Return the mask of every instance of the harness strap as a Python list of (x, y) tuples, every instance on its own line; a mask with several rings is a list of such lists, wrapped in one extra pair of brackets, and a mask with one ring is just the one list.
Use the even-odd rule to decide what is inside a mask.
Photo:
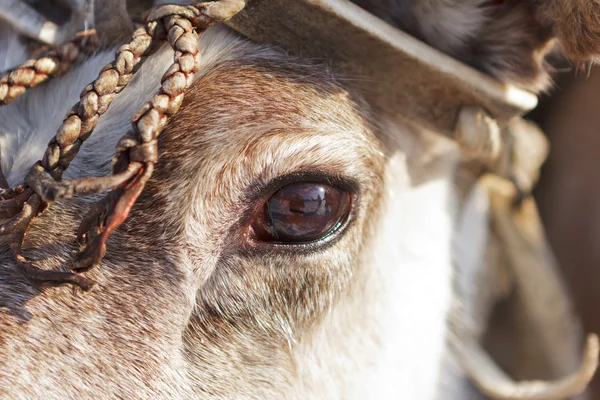
[(37, 58), (28, 60), (23, 64), (12, 70), (5, 73), (0, 78), (0, 106), (8, 104), (24, 93), (29, 88), (39, 85), (47, 80), (61, 75), (69, 71), (74, 63), (79, 60), (86, 58), (96, 50), (99, 44), (94, 30), (89, 30), (77, 34), (74, 38), (55, 47), (49, 49), (44, 52)]
[[(28, 278), (39, 283), (72, 283), (87, 291), (94, 285), (92, 281), (70, 272), (40, 270), (21, 256), (24, 235), (32, 219), (46, 208), (50, 202), (80, 194), (102, 193), (111, 188), (111, 193), (96, 207), (92, 207), (93, 216), (83, 220), (78, 237), (81, 247), (70, 267), (79, 273), (99, 264), (104, 255), (107, 237), (123, 223), (153, 172), (157, 152), (157, 139), (168, 121), (179, 109), (186, 91), (199, 67), (198, 35), (211, 26), (229, 18), (245, 6), (245, 0), (221, 0), (213, 2), (197, 2), (190, 6), (166, 5), (153, 8), (147, 15), (145, 25), (134, 32), (131, 42), (120, 48), (114, 61), (102, 69), (98, 78), (84, 90), (78, 103), (72, 108), (48, 146), (43, 158), (32, 167), (23, 184), (15, 188), (0, 189), (0, 209), (9, 220), (0, 225), (0, 235), (12, 235), (11, 247), (17, 264)], [(112, 176), (87, 178), (70, 181), (61, 181), (62, 175), (77, 154), (82, 144), (93, 132), (99, 119), (106, 111), (111, 103), (130, 81), (145, 59), (165, 41), (169, 42), (174, 51), (174, 62), (161, 78), (161, 87), (150, 102), (146, 103), (133, 119), (132, 128), (119, 142), (114, 160)], [(7, 75), (6, 82), (16, 81), (11, 76), (20, 77), (24, 72)], [(96, 221), (96, 227), (89, 222)]]

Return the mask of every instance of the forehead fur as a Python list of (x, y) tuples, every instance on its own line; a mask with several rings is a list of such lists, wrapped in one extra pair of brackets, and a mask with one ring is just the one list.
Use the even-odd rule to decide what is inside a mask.
[[(271, 180), (287, 174), (302, 172), (317, 172), (349, 178), (365, 185), (376, 176), (383, 160), (379, 142), (369, 124), (367, 111), (352, 94), (337, 84), (326, 67), (313, 65), (272, 50), (268, 53), (248, 52), (238, 59), (217, 63), (206, 69), (190, 90), (178, 115), (166, 129), (160, 140), (161, 153), (157, 174), (166, 193), (178, 193), (189, 185), (189, 196), (197, 200), (196, 206), (219, 196), (222, 205), (239, 202), (249, 187), (264, 186)], [(201, 207), (198, 218), (210, 219), (213, 213), (211, 207)], [(211, 176), (208, 186), (198, 180)], [(213, 189), (212, 182), (219, 182), (220, 186)]]

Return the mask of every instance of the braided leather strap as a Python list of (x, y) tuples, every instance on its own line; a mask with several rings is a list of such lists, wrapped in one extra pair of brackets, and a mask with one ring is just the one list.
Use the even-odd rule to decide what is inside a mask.
[[(192, 82), (199, 65), (198, 34), (214, 22), (209, 20), (198, 24), (201, 11), (194, 7), (171, 7), (167, 8), (169, 16), (163, 17), (164, 9), (157, 9), (155, 13), (151, 13), (148, 18), (153, 20), (150, 26), (159, 26), (168, 32), (167, 37), (175, 52), (175, 60), (161, 79), (161, 87), (150, 102), (146, 103), (133, 119), (132, 128), (118, 143), (113, 170), (113, 177), (125, 173), (136, 175), (122, 182), (97, 208), (94, 225), (88, 217), (79, 229), (79, 237), (83, 247), (76, 256), (72, 268), (77, 271), (86, 270), (98, 264), (104, 255), (106, 239), (126, 218), (131, 208), (152, 174), (158, 153), (157, 139), (171, 116), (177, 112), (182, 102), (186, 90)], [(196, 20), (196, 27), (191, 23)]]
[(75, 38), (45, 52), (41, 56), (27, 61), (18, 67), (6, 73), (0, 77), (0, 106), (8, 104), (24, 93), (27, 89), (35, 86), (51, 78), (62, 75), (69, 70), (74, 62), (83, 56), (92, 54), (98, 48), (98, 42), (95, 30), (90, 30), (79, 33)]
[[(84, 89), (78, 102), (65, 118), (55, 137), (51, 140), (43, 158), (32, 167), (25, 180), (25, 184), (11, 189), (0, 189), (0, 218), (12, 218), (0, 226), (0, 234), (13, 234), (11, 245), (15, 259), (27, 277), (37, 282), (58, 284), (70, 283), (86, 290), (94, 283), (79, 275), (69, 272), (40, 270), (25, 260), (21, 254), (24, 234), (32, 219), (53, 201), (81, 194), (100, 193), (113, 189), (107, 197), (95, 205), (81, 223), (78, 234), (81, 247), (72, 264), (72, 269), (79, 272), (97, 266), (103, 257), (108, 236), (123, 223), (152, 173), (158, 154), (157, 139), (171, 116), (177, 112), (199, 66), (198, 36), (210, 26), (228, 20), (245, 6), (245, 0), (222, 0), (189, 6), (167, 5), (156, 7), (148, 13), (145, 26), (135, 31), (131, 42), (120, 48), (114, 61), (102, 69), (98, 78)], [(123, 90), (149, 54), (153, 53), (163, 41), (168, 41), (175, 52), (174, 61), (162, 78), (161, 87), (150, 102), (146, 103), (133, 119), (132, 129), (118, 143), (111, 176), (87, 178), (61, 182), (62, 175), (77, 154), (82, 144), (92, 133), (99, 119), (119, 92)]]

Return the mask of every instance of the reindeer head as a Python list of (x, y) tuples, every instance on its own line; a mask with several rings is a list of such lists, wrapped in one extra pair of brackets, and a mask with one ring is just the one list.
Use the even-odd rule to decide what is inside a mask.
[[(78, 294), (65, 287), (36, 286), (20, 274), (9, 254), (8, 240), (3, 238), (0, 269), (0, 393), (10, 398), (81, 398), (104, 397), (233, 399), (238, 398), (445, 398), (466, 396), (453, 374), (448, 346), (449, 321), (456, 298), (452, 254), (458, 197), (453, 185), (460, 149), (448, 140), (371, 110), (350, 83), (336, 77), (326, 66), (243, 40), (225, 27), (213, 27), (200, 39), (200, 69), (179, 110), (160, 137), (156, 170), (125, 223), (109, 237), (102, 266), (84, 274), (98, 284), (88, 293)], [(31, 90), (0, 111), (4, 169), (11, 186), (22, 181), (30, 165), (38, 159), (82, 89), (114, 55), (112, 50), (98, 53), (65, 76)], [(160, 76), (171, 63), (172, 51), (165, 47), (147, 59), (128, 86), (116, 98), (64, 175), (65, 180), (109, 173), (111, 151), (130, 124), (131, 115), (158, 89)], [(63, 270), (78, 244), (75, 235), (78, 218), (91, 206), (90, 198), (59, 201), (32, 221), (22, 254), (43, 270)], [(485, 226), (485, 212), (472, 209), (479, 228)], [(484, 253), (483, 239), (472, 254)]]

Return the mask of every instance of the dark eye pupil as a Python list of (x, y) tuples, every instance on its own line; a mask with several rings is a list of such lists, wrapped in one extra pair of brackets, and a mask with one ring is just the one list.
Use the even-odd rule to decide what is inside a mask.
[(309, 183), (300, 183), (286, 186), (274, 194), (265, 204), (263, 221), (255, 221), (262, 225), (254, 228), (261, 240), (267, 240), (285, 242), (307, 242), (317, 240), (333, 232), (344, 220), (348, 213), (350, 197), (347, 192), (325, 184)]

